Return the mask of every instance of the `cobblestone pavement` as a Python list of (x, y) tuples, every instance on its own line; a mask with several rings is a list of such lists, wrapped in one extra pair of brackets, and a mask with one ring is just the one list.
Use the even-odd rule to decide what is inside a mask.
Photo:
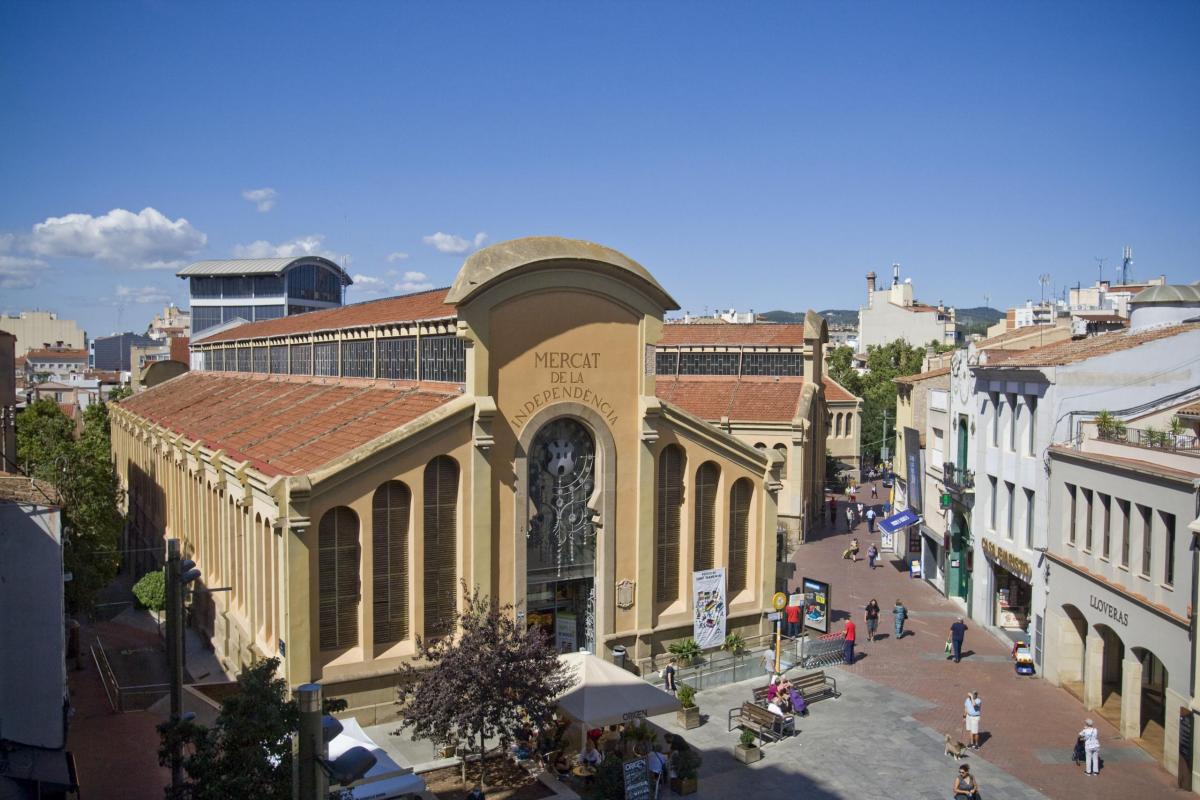
[[(855, 664), (837, 670), (924, 702), (924, 706), (910, 712), (917, 725), (962, 739), (962, 703), (967, 691), (977, 690), (984, 702), (981, 728), (983, 744), (973, 763), (985, 761), (1052, 798), (1118, 798), (1190, 796), (1174, 787), (1174, 780), (1143, 749), (1119, 736), (1116, 729), (1095, 713), (1088, 713), (1072, 695), (1038, 678), (1016, 677), (1007, 646), (991, 633), (970, 621), (961, 664), (946, 661), (943, 650), (950, 625), (962, 610), (922, 580), (910, 579), (901, 562), (887, 559), (872, 572), (863, 557), (855, 563), (840, 557), (849, 540), (839, 503), (840, 531), (821, 531), (798, 549), (793, 559), (797, 565), (796, 578), (811, 577), (830, 582), (835, 631), (851, 610), (858, 625), (859, 657)], [(1090, 715), (1101, 732), (1103, 767), (1099, 778), (1085, 778), (1069, 758), (1076, 734)], [(861, 733), (876, 742), (882, 756), (891, 741), (904, 737), (916, 739), (923, 734), (907, 729), (883, 730), (869, 709), (862, 720)], [(875, 643), (866, 642), (861, 612), (871, 598), (877, 599), (883, 611), (879, 629), (883, 636)], [(911, 610), (907, 635), (898, 642), (893, 639), (890, 609), (898, 597)], [(854, 530), (864, 552), (871, 542), (879, 544), (879, 533), (868, 535), (864, 523)], [(845, 759), (847, 772), (864, 768), (859, 761)], [(814, 706), (817, 715), (825, 702)]]

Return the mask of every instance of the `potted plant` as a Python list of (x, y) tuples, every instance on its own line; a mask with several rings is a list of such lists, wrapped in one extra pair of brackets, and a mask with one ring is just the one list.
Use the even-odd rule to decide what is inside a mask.
[(755, 736), (753, 732), (748, 730), (743, 730), (741, 734), (739, 742), (734, 748), (734, 757), (740, 762), (746, 764), (754, 763), (762, 758), (762, 751), (758, 744)]
[(668, 651), (675, 656), (680, 666), (688, 666), (698, 659), (702, 650), (694, 638), (689, 637), (673, 643), (668, 646)]
[(671, 788), (676, 794), (683, 795), (695, 793), (698, 787), (698, 770), (702, 760), (700, 755), (695, 749), (690, 747), (681, 737), (675, 735), (670, 740), (672, 752), (671, 757), (671, 764), (673, 776), (670, 782)]
[(677, 696), (682, 706), (677, 712), (677, 722), (683, 729), (692, 729), (698, 727), (701, 722), (699, 709), (694, 702), (695, 688), (684, 682), (678, 687)]
[(743, 654), (747, 649), (744, 638), (740, 635), (736, 633), (731, 633), (726, 636), (722, 648), (735, 656)]

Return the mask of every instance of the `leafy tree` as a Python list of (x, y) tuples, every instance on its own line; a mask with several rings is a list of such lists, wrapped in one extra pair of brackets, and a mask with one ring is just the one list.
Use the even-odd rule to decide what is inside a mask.
[[(182, 748), (185, 777), (181, 791), (173, 796), (168, 786), (167, 797), (171, 800), (226, 800), (230, 798), (254, 798), (258, 800), (290, 800), (292, 787), (292, 738), (299, 730), (299, 710), (297, 702), (289, 693), (286, 680), (277, 676), (280, 660), (271, 657), (243, 669), (237, 678), (238, 690), (224, 700), (213, 728), (193, 722), (165, 723), (159, 726), (160, 737), (159, 764), (170, 766), (173, 745), (177, 740)], [(326, 714), (346, 710), (346, 701), (325, 699), (324, 710)]]
[(165, 610), (166, 597), (165, 586), (165, 576), (162, 570), (155, 570), (145, 574), (134, 584), (132, 591), (135, 597), (142, 606), (153, 611), (160, 612)]
[(497, 608), (475, 588), (470, 593), (463, 582), (464, 610), (457, 618), (459, 636), (429, 640), (417, 637), (417, 651), (426, 665), (419, 668), (407, 663), (401, 667), (402, 683), (399, 700), (403, 708), (401, 730), (411, 728), (415, 736), (441, 743), (479, 741), (480, 783), (484, 781), (485, 738), (497, 738), (505, 749), (513, 742), (513, 733), (528, 720), (539, 726), (549, 721), (554, 709), (554, 698), (570, 687), (571, 681), (546, 635), (539, 629), (518, 626), (510, 605)]
[(44, 398), (31, 404), (16, 417), (17, 453), (21, 470), (27, 475), (47, 481), (56, 487), (62, 500), (66, 543), (64, 547), (64, 568), (74, 576), (64, 589), (68, 606), (73, 612), (90, 608), (97, 592), (114, 579), (120, 561), (118, 545), (123, 519), (118, 507), (119, 485), (111, 460), (110, 426), (107, 408), (102, 404), (92, 404), (83, 412), (83, 430), (76, 439), (74, 424), (51, 399)]
[(112, 389), (107, 398), (106, 402), (118, 402), (131, 396), (133, 393), (131, 388), (127, 386), (122, 386)]
[(861, 378), (854, 366), (854, 349), (847, 345), (843, 345), (830, 349), (826, 365), (828, 376), (854, 394), (858, 395), (861, 390)]
[(895, 378), (921, 372), (925, 352), (924, 348), (911, 346), (901, 339), (884, 346), (868, 346), (865, 373), (860, 375), (854, 367), (852, 349), (846, 345), (831, 350), (827, 366), (829, 376), (863, 400), (860, 434), (861, 454), (868, 461), (878, 457), (882, 446), (894, 441), (895, 433), (896, 386), (893, 382)]

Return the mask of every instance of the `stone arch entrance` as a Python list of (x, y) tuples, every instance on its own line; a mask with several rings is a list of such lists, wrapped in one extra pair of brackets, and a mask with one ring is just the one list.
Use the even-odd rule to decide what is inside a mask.
[(1127, 712), (1122, 725), (1122, 734), (1130, 738), (1139, 738), (1144, 748), (1161, 761), (1163, 753), (1166, 723), (1166, 693), (1169, 683), (1168, 670), (1160, 659), (1151, 651), (1144, 648), (1136, 647), (1131, 649), (1132, 660), (1125, 664), (1130, 673), (1126, 680), (1131, 686)]
[(1084, 615), (1075, 605), (1065, 604), (1062, 608), (1062, 615), (1059, 619), (1057, 675), (1057, 683), (1080, 700), (1084, 701), (1085, 654), (1088, 632), (1088, 625)]
[(1087, 670), (1085, 676), (1085, 706), (1096, 711), (1115, 726), (1120, 727), (1122, 716), (1122, 698), (1124, 691), (1125, 646), (1118, 634), (1107, 625), (1097, 623), (1087, 641)]

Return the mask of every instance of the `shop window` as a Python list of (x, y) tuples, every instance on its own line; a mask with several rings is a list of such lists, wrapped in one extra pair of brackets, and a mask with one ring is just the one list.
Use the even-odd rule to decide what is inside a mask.
[(1121, 516), (1121, 530), (1119, 546), (1120, 559), (1119, 560), (1119, 566), (1125, 569), (1129, 568), (1130, 539), (1130, 517), (1131, 511), (1129, 501), (1117, 499), (1119, 512)]
[(715, 564), (715, 510), (720, 470), (714, 462), (705, 462), (696, 473), (694, 501), (695, 507), (694, 521), (695, 525), (694, 545), (694, 570), (698, 571), (712, 569)]
[(753, 494), (753, 485), (749, 479), (741, 478), (735, 482), (730, 495), (729, 536), (729, 550), (726, 580), (728, 593), (732, 596), (746, 587), (751, 498)]
[(1165, 512), (1160, 512), (1160, 516), (1164, 530), (1164, 561), (1163, 584), (1168, 587), (1173, 587), (1175, 573), (1175, 560), (1176, 520), (1175, 515)]
[(349, 507), (340, 506), (327, 511), (321, 518), (318, 533), (319, 609), (319, 645), (321, 650), (335, 650), (356, 646), (358, 642), (358, 614), (360, 566), (358, 518)]
[(680, 546), (680, 522), (683, 493), (683, 451), (675, 445), (668, 445), (660, 452), (656, 478), (655, 539), (656, 550), (655, 567), (655, 597), (657, 602), (669, 602), (677, 599), (679, 587), (678, 581)]
[(456, 608), (457, 513), (459, 472), (456, 462), (447, 456), (438, 456), (427, 464), (424, 474), (423, 536), (424, 546), (424, 627), (426, 636), (444, 636), (453, 633)]
[(409, 525), (411, 506), (411, 494), (404, 482), (388, 481), (377, 489), (373, 497), (372, 543), (373, 561), (373, 582), (372, 586), (374, 643), (377, 648), (409, 638), (409, 557)]
[(1142, 521), (1142, 556), (1140, 573), (1144, 578), (1150, 579), (1153, 549), (1152, 524), (1152, 510), (1148, 507), (1138, 504), (1137, 508)]

